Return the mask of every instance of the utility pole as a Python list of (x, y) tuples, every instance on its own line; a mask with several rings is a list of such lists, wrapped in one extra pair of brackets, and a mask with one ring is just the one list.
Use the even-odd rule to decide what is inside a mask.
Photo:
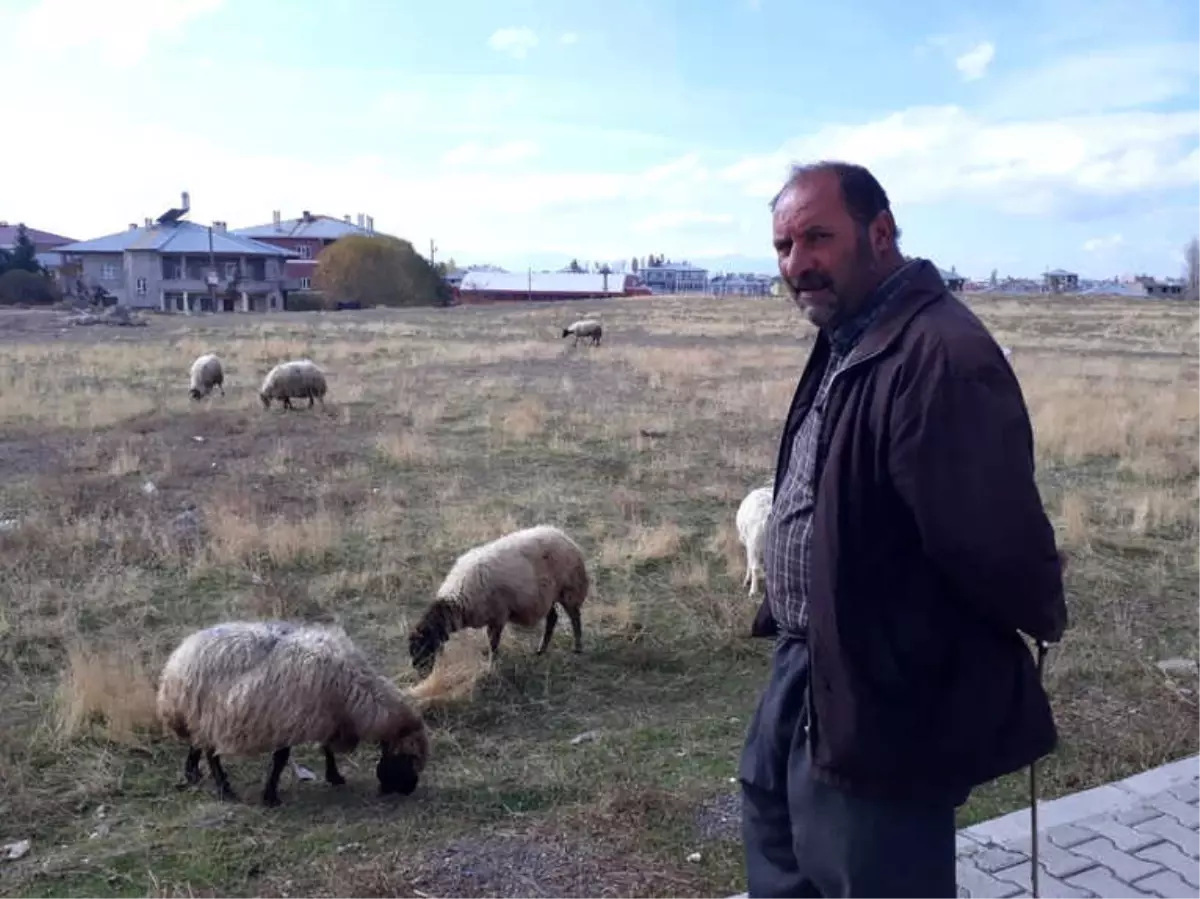
[(436, 243), (435, 245), (434, 239), (430, 238), (430, 263), (431, 267), (435, 265)]
[(216, 295), (217, 273), (213, 243), (213, 230), (211, 224), (208, 228), (208, 242), (210, 269), (208, 279), (209, 295), (209, 312), (216, 312)]
[(532, 270), (531, 265), (527, 271), (527, 298), (529, 302), (532, 302)]

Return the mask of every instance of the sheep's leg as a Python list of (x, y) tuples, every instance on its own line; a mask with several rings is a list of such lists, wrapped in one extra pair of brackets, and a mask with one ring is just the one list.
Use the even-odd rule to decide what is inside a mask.
[(285, 410), (289, 410), (294, 408), (291, 402), (289, 397), (286, 396), (281, 399), (281, 404)]
[(223, 383), (218, 383), (217, 386), (219, 389), (223, 397), (225, 396), (225, 392), (223, 388)]
[(545, 620), (545, 631), (539, 647), (535, 653), (539, 655), (544, 653), (548, 646), (555, 628), (558, 619), (557, 610), (552, 606), (549, 611)]
[(209, 747), (205, 752), (205, 757), (214, 781), (217, 787), (218, 798), (224, 801), (235, 801), (237, 797), (229, 782), (218, 755)]
[(752, 574), (750, 583), (749, 596), (754, 597), (758, 591), (759, 581), (759, 575), (757, 567), (753, 567), (751, 570)]
[(325, 758), (325, 778), (328, 783), (334, 786), (340, 786), (346, 784), (345, 780), (338, 770), (334, 754), (330, 747), (327, 745), (323, 747)]
[(315, 394), (312, 392), (308, 392), (308, 408), (311, 409), (313, 408), (315, 401)]
[(185, 760), (183, 780), (175, 785), (179, 789), (184, 789), (195, 786), (201, 781), (203, 776), (199, 765), (202, 754), (202, 749), (190, 745)]
[(498, 655), (500, 641), (503, 630), (503, 624), (488, 624), (487, 628), (491, 652), (493, 656)]
[(570, 620), (573, 636), (573, 651), (576, 653), (582, 653), (582, 629), (580, 609), (576, 607), (564, 606), (566, 612)]
[(272, 766), (262, 796), (263, 804), (269, 806), (277, 806), (281, 804), (278, 795), (278, 783), (283, 770), (287, 767), (290, 756), (290, 747), (284, 747), (274, 752), (272, 758)]

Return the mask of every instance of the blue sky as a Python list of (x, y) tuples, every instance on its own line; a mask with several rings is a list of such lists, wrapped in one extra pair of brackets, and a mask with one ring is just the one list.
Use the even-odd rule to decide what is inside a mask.
[(463, 262), (550, 266), (565, 258), (614, 259), (653, 253), (771, 271), (769, 200), (793, 160), (840, 158), (869, 164), (890, 192), (906, 251), (977, 277), (1067, 267), (1097, 277), (1139, 272), (1178, 275), (1184, 243), (1200, 229), (1200, 27), (1195, 0), (1065, 0), (899, 4), (873, 0), (814, 3), (803, 0), (542, 0), (344, 0), (338, 5), (301, 0), (0, 0), (0, 77), (33, 89), (5, 102), (26, 140), (0, 142), (0, 217), (81, 238), (99, 236), (161, 212), (189, 190), (194, 221), (226, 220), (232, 227), (269, 222), (272, 211), (372, 214), (378, 227)]

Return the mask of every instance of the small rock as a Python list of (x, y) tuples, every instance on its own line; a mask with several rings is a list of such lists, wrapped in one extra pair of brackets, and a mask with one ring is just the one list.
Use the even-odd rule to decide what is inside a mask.
[(337, 846), (335, 851), (339, 854), (361, 848), (362, 844), (358, 842), (352, 842), (347, 844)]
[(687, 861), (693, 863), (699, 863), (702, 859), (702, 854), (699, 852), (691, 852), (687, 857)]
[(316, 778), (315, 774), (308, 768), (293, 761), (292, 766), (293, 772), (297, 779), (301, 781), (314, 781)]
[(1178, 658), (1163, 659), (1156, 663), (1157, 666), (1162, 673), (1166, 675), (1187, 675), (1196, 676), (1200, 670), (1200, 666), (1196, 659)]
[(147, 495), (152, 495), (158, 490), (154, 483), (150, 481), (146, 481), (142, 486), (142, 492)]
[(569, 741), (571, 745), (578, 745), (585, 742), (596, 741), (599, 737), (599, 731), (595, 730), (591, 730), (578, 734)]
[(8, 860), (13, 860), (20, 859), (30, 851), (31, 845), (31, 841), (27, 839), (22, 840), (7, 844), (0, 849), (4, 853), (4, 857)]
[(18, 520), (14, 518), (9, 518), (5, 519), (0, 519), (0, 531), (6, 531), (15, 530), (19, 524)]
[(205, 441), (204, 437), (200, 435), (196, 435), (192, 438), (196, 443), (201, 443)]
[(98, 828), (89, 834), (89, 839), (103, 838), (109, 835), (111, 828), (107, 822), (103, 822)]
[(96, 809), (94, 813), (95, 817), (99, 819), (104, 819), (107, 814), (107, 807), (101, 803)]

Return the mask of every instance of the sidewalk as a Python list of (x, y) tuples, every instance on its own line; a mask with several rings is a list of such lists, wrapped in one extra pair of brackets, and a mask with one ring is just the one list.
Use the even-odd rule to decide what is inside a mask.
[[(1174, 899), (1200, 896), (1200, 755), (1137, 774), (1124, 780), (1038, 804), (1039, 893), (1041, 897), (1102, 897), (1106, 899), (1152, 896)], [(1031, 896), (1030, 825), (1029, 808), (962, 829), (957, 836), (957, 872), (958, 896), (1000, 899)]]

